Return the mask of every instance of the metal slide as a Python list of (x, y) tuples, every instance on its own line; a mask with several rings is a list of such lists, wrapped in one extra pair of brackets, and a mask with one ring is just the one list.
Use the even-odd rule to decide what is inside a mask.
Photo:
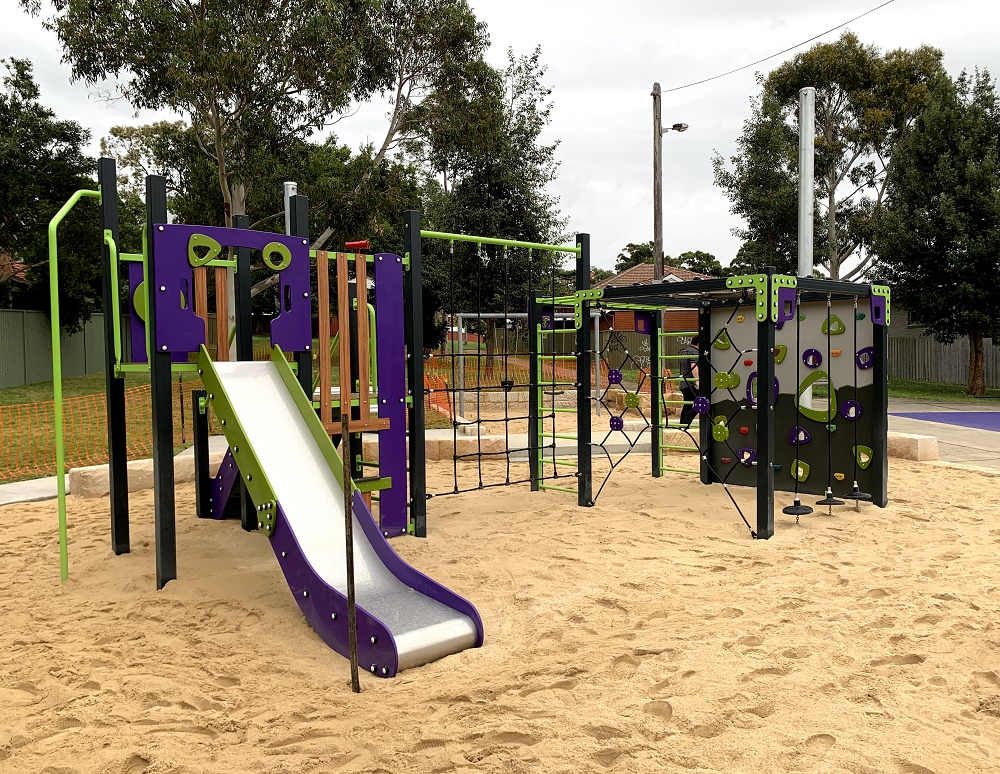
[[(344, 504), (341, 483), (341, 460), (278, 347), (269, 362), (212, 362), (203, 347), (198, 363), (210, 398), (258, 510), (262, 528), (271, 543), (292, 592), (310, 624), (330, 646), (343, 655), (348, 654)], [(358, 491), (353, 500), (358, 647), (360, 667), (389, 678), (402, 669), (414, 667), (483, 643), (482, 620), (473, 605), (405, 563), (388, 544)]]

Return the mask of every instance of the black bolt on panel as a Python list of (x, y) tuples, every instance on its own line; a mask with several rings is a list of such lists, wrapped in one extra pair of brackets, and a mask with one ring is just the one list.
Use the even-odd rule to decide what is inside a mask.
[[(105, 362), (111, 529), (112, 550), (117, 555), (130, 552), (127, 468), (125, 390), (124, 379), (115, 377), (115, 353), (113, 343), (115, 339), (115, 326), (114, 306), (119, 303), (119, 288), (112, 288), (111, 252), (107, 244), (102, 245), (102, 269), (104, 294)], [(110, 231), (115, 244), (119, 246), (118, 200), (115, 160), (102, 157), (98, 163), (98, 182), (101, 193), (100, 220), (101, 232)]]
[[(577, 330), (576, 343), (577, 386), (578, 502), (580, 506), (594, 506), (592, 486), (592, 450), (591, 446), (592, 426), (592, 402), (591, 379), (592, 362), (591, 351), (593, 347), (590, 329), (590, 318), (591, 306), (590, 302), (582, 302), (580, 314), (580, 326)], [(588, 290), (590, 286), (590, 234), (577, 234), (576, 243), (581, 249), (576, 261), (576, 290)]]
[(409, 464), (410, 488), (410, 518), (413, 536), (426, 537), (426, 468), (424, 442), (425, 428), (423, 351), (424, 347), (423, 323), (420, 221), (420, 211), (409, 210), (404, 213), (404, 251), (409, 259), (409, 275), (404, 282), (405, 330), (405, 340), (407, 353), (407, 393), (411, 400), (408, 412)]
[(176, 577), (176, 551), (172, 395), (171, 353), (159, 350), (156, 333), (156, 305), (153, 301), (153, 294), (158, 292), (157, 269), (157, 257), (155, 253), (153, 235), (156, 224), (165, 224), (167, 220), (166, 182), (164, 177), (152, 175), (146, 177), (146, 211), (148, 250), (148, 272), (149, 298), (147, 323), (151, 350), (149, 357), (151, 384), (153, 453), (156, 584), (158, 590)]

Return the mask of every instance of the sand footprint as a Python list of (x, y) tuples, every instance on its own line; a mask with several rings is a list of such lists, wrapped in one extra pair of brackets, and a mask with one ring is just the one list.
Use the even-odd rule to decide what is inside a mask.
[(663, 700), (655, 700), (649, 702), (643, 706), (643, 712), (649, 714), (653, 715), (665, 721), (671, 720), (673, 713), (672, 705), (668, 702)]

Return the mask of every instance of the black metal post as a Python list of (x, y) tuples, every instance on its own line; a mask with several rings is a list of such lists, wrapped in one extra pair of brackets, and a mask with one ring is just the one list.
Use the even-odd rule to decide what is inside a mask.
[(661, 339), (660, 335), (663, 324), (663, 311), (651, 312), (649, 369), (650, 377), (650, 422), (652, 427), (651, 446), (651, 471), (653, 477), (660, 477), (662, 464), (662, 441), (663, 437), (661, 408), (662, 390)]
[(539, 412), (540, 408), (539, 393), (540, 388), (539, 383), (539, 330), (542, 318), (540, 306), (537, 299), (544, 294), (539, 291), (530, 291), (527, 322), (529, 346), (529, 368), (528, 439), (528, 451), (531, 491), (538, 491), (541, 480), (539, 464), (541, 450), (538, 436), (539, 432)]
[[(872, 502), (879, 507), (886, 507), (888, 502), (887, 493), (888, 466), (887, 457), (888, 407), (888, 390), (887, 385), (888, 363), (888, 320), (886, 325), (873, 324), (873, 367), (872, 371), (873, 383), (872, 458), (870, 466), (872, 470)], [(888, 301), (886, 314), (888, 317)]]
[(156, 572), (157, 590), (176, 577), (176, 546), (173, 441), (171, 353), (162, 350), (158, 344), (156, 307), (154, 295), (159, 289), (156, 254), (153, 236), (156, 226), (167, 222), (166, 182), (164, 177), (151, 175), (146, 177), (146, 211), (148, 250), (148, 276), (149, 298), (147, 322), (150, 344), (149, 360), (151, 384)]
[[(712, 306), (703, 306), (698, 312), (698, 334), (696, 343), (699, 350), (698, 369), (698, 396), (711, 400), (712, 385), (711, 352), (712, 339), (711, 324)], [(709, 414), (701, 414), (699, 420), (700, 479), (702, 483), (707, 485), (713, 483), (709, 461), (713, 458), (713, 448), (714, 441), (711, 431), (711, 420)]]
[(774, 381), (775, 371), (774, 357), (775, 329), (770, 316), (771, 275), (775, 272), (774, 267), (765, 267), (765, 272), (769, 277), (765, 291), (767, 295), (765, 304), (766, 316), (763, 321), (758, 321), (757, 356), (758, 369), (757, 384), (757, 518), (756, 538), (767, 539), (774, 535), (774, 469), (773, 464), (775, 409)]
[(212, 514), (212, 480), (209, 468), (209, 428), (207, 408), (202, 410), (203, 403), (207, 398), (207, 390), (201, 389), (192, 391), (191, 400), (193, 419), (194, 460), (195, 482), (196, 515), (200, 518), (209, 518)]
[[(577, 390), (577, 419), (578, 505), (587, 507), (594, 506), (592, 484), (591, 414), (592, 408), (591, 373), (592, 367), (590, 321), (591, 302), (583, 301), (580, 310), (581, 318), (576, 338)], [(576, 243), (581, 249), (576, 261), (576, 290), (590, 290), (590, 234), (577, 234)]]
[[(104, 295), (105, 361), (111, 531), (112, 550), (117, 555), (130, 552), (128, 500), (125, 395), (124, 379), (115, 377), (115, 353), (113, 343), (115, 339), (115, 305), (120, 309), (120, 288), (112, 287), (112, 260), (109, 246), (102, 243), (102, 268)], [(100, 222), (102, 232), (109, 231), (120, 252), (116, 167), (114, 159), (100, 158), (98, 164), (98, 182), (101, 193)]]
[[(250, 248), (241, 247), (236, 249), (235, 296), (235, 330), (236, 356), (238, 361), (253, 361), (251, 282), (250, 269)], [(246, 531), (255, 531), (258, 527), (257, 513), (243, 477), (239, 477), (239, 492), (241, 519), (241, 526)], [(237, 215), (233, 217), (233, 228), (249, 229), (250, 222), (248, 215)]]
[(404, 212), (404, 250), (409, 261), (409, 276), (404, 280), (405, 336), (407, 355), (407, 394), (411, 402), (408, 411), (410, 518), (413, 536), (426, 537), (426, 473), (425, 448), (424, 369), (423, 356), (424, 342), (422, 296), (420, 213), (414, 209)]
[[(290, 198), (291, 222), (291, 235), (303, 238), (308, 241), (310, 237), (308, 210), (308, 197), (297, 195)], [(298, 368), (298, 381), (311, 401), (313, 394), (312, 377), (312, 347), (310, 343), (308, 350), (294, 353), (294, 359)]]
[[(369, 398), (360, 393), (359, 376), (360, 372), (359, 351), (359, 343), (356, 333), (359, 329), (358, 324), (358, 314), (367, 314), (367, 309), (363, 311), (357, 308), (358, 299), (357, 282), (349, 282), (348, 290), (350, 305), (346, 315), (338, 311), (338, 316), (345, 324), (341, 327), (342, 335), (349, 335), (350, 347), (350, 380), (353, 392), (357, 389), (359, 396), (359, 407), (348, 405), (352, 419), (360, 420), (360, 402)], [(366, 475), (363, 467), (360, 463), (363, 439), (361, 433), (353, 433), (348, 435), (348, 442), (344, 444), (345, 454), (345, 459), (349, 459), (352, 477), (358, 480)]]

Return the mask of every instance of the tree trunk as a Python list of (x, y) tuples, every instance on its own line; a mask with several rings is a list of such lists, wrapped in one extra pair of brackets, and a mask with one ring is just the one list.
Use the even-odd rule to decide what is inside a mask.
[(986, 394), (984, 351), (984, 339), (982, 330), (974, 330), (969, 332), (970, 354), (968, 384), (967, 394), (978, 397), (982, 397)]
[[(236, 326), (236, 303), (235, 270), (228, 266), (226, 270), (227, 278), (227, 315), (229, 323), (228, 327), (231, 332)], [(232, 216), (246, 215), (246, 185), (240, 182), (236, 182), (231, 185), (232, 205)], [(234, 336), (229, 346), (229, 354), (230, 360), (236, 360), (236, 341)]]

